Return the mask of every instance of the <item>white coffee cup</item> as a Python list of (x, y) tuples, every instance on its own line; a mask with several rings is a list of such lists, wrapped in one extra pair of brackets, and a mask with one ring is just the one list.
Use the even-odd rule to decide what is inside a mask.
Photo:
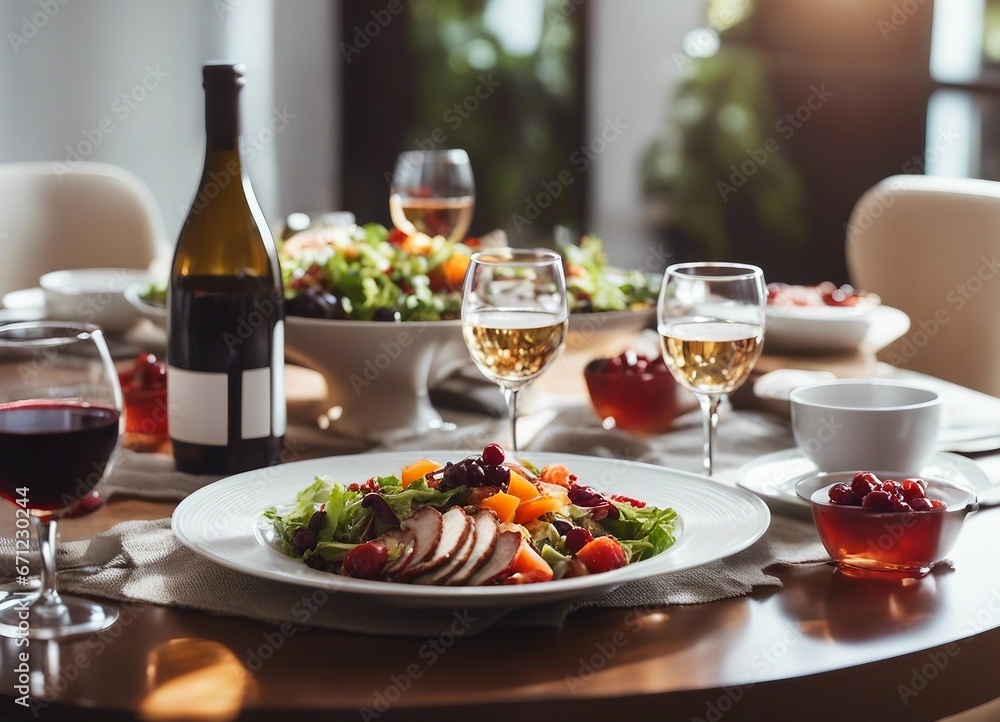
[(839, 380), (798, 387), (790, 393), (793, 434), (799, 449), (823, 471), (872, 470), (918, 473), (926, 466), (936, 452), (936, 443), (941, 424), (942, 400), (938, 393), (918, 386), (887, 380)]

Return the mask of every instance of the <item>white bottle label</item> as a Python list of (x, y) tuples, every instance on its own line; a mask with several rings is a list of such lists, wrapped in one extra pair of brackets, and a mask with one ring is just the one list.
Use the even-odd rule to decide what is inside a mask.
[(266, 367), (244, 371), (242, 375), (241, 432), (241, 439), (253, 439), (266, 437), (270, 435), (271, 427), (271, 404), (272, 400), (271, 385), (271, 368)]
[(280, 437), (286, 433), (287, 421), (284, 362), (285, 342), (284, 325), (283, 321), (278, 321), (275, 325), (273, 336), (272, 369), (272, 427), (274, 436)]
[[(224, 373), (198, 372), (167, 366), (169, 434), (172, 439), (193, 444), (212, 446), (226, 446), (229, 442), (229, 375)], [(243, 371), (241, 377), (241, 402), (240, 437), (245, 440), (263, 438), (271, 435), (280, 436), (286, 432), (286, 413), (284, 393), (283, 333), (281, 338), (281, 354), (275, 356), (273, 366)]]
[(202, 445), (223, 446), (228, 445), (228, 428), (229, 388), (228, 375), (224, 373), (199, 372), (181, 369), (168, 365), (167, 372), (169, 432), (171, 438), (178, 441)]

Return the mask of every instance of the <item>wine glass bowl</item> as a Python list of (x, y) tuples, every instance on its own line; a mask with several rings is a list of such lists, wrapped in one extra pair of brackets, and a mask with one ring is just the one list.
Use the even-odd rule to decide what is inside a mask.
[(0, 326), (0, 497), (15, 505), (15, 571), (24, 585), (33, 572), (28, 555), (28, 526), (34, 525), (39, 536), (41, 588), (27, 597), (16, 594), (0, 605), (0, 636), (58, 639), (101, 630), (116, 621), (116, 609), (80, 598), (59, 596), (55, 582), (56, 522), (90, 494), (104, 475), (122, 434), (122, 397), (117, 374), (101, 330), (97, 326), (56, 322), (29, 322)]
[(501, 248), (472, 255), (465, 281), (462, 304), (462, 324), (463, 336), (474, 362), (484, 375), (501, 386), (507, 398), (511, 425), (511, 446), (516, 452), (516, 403), (518, 391), (544, 371), (564, 347), (568, 325), (568, 311), (565, 280), (561, 257), (549, 250)]
[(703, 467), (706, 474), (712, 475), (714, 435), (718, 420), (718, 406), (724, 397), (738, 388), (748, 377), (761, 353), (763, 344), (767, 293), (761, 269), (753, 265), (734, 263), (697, 262), (672, 265), (666, 269), (658, 305), (658, 327), (665, 362), (678, 382), (696, 394), (703, 410), (705, 443)]
[(463, 240), (471, 222), (474, 210), (475, 190), (472, 169), (467, 153), (459, 148), (427, 151), (408, 151), (400, 154), (396, 164), (390, 194), (390, 213), (395, 227), (409, 235), (420, 233), (432, 236), (443, 236), (452, 241)]

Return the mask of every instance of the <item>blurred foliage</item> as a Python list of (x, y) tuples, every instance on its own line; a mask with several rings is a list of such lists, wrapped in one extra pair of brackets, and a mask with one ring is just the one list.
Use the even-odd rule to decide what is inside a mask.
[[(649, 200), (666, 208), (662, 214), (666, 229), (706, 258), (722, 258), (733, 255), (733, 248), (751, 243), (758, 249), (799, 242), (805, 237), (805, 190), (801, 174), (784, 152), (785, 138), (780, 132), (760, 52), (737, 41), (746, 33), (750, 12), (742, 1), (733, 10), (741, 21), (722, 34), (719, 50), (703, 58), (677, 54), (675, 60), (685, 75), (672, 101), (670, 121), (645, 154), (642, 166), (643, 186)], [(717, 2), (708, 9), (722, 15)], [(777, 152), (767, 152), (776, 145), (781, 149)]]
[[(550, 238), (553, 226), (569, 222), (577, 226), (583, 203), (581, 182), (568, 185), (534, 223), (515, 229), (512, 214), (525, 214), (526, 198), (534, 199), (543, 192), (542, 183), (554, 181), (562, 170), (573, 170), (568, 159), (579, 144), (580, 110), (579, 68), (576, 59), (579, 37), (575, 4), (567, 15), (564, 0), (538, 0), (538, 12), (544, 14), (538, 46), (527, 54), (512, 54), (487, 22), (488, 0), (412, 0), (408, 6), (411, 12), (410, 41), (414, 56), (417, 100), (406, 137), (423, 142), (444, 131), (448, 138), (437, 147), (464, 147), (471, 159), (476, 182), (476, 210), (470, 234), (475, 235), (504, 227), (514, 244), (529, 244), (540, 238)], [(477, 87), (486, 87), (491, 81), (500, 85), (472, 111)]]

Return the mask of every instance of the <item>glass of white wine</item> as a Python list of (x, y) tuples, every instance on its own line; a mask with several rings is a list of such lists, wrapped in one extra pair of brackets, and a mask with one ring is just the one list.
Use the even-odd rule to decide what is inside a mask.
[(556, 357), (564, 345), (568, 326), (568, 308), (562, 258), (551, 250), (499, 248), (474, 254), (465, 278), (462, 306), (463, 336), (475, 363), (485, 376), (500, 385), (507, 399), (510, 422), (511, 448), (518, 450), (516, 432), (517, 396), (519, 390), (543, 372)]
[(672, 265), (666, 269), (658, 305), (658, 328), (665, 361), (677, 381), (698, 395), (704, 418), (704, 470), (707, 475), (713, 474), (713, 448), (720, 401), (746, 380), (760, 355), (764, 337), (767, 294), (762, 270), (754, 265), (734, 263), (697, 262)]
[(443, 149), (428, 151), (409, 151), (399, 154), (396, 164), (390, 194), (390, 213), (395, 226), (410, 236), (418, 232), (433, 236), (444, 236), (452, 241), (461, 241), (468, 230), (473, 216), (475, 196), (475, 189), (471, 164), (466, 151), (459, 149)]

